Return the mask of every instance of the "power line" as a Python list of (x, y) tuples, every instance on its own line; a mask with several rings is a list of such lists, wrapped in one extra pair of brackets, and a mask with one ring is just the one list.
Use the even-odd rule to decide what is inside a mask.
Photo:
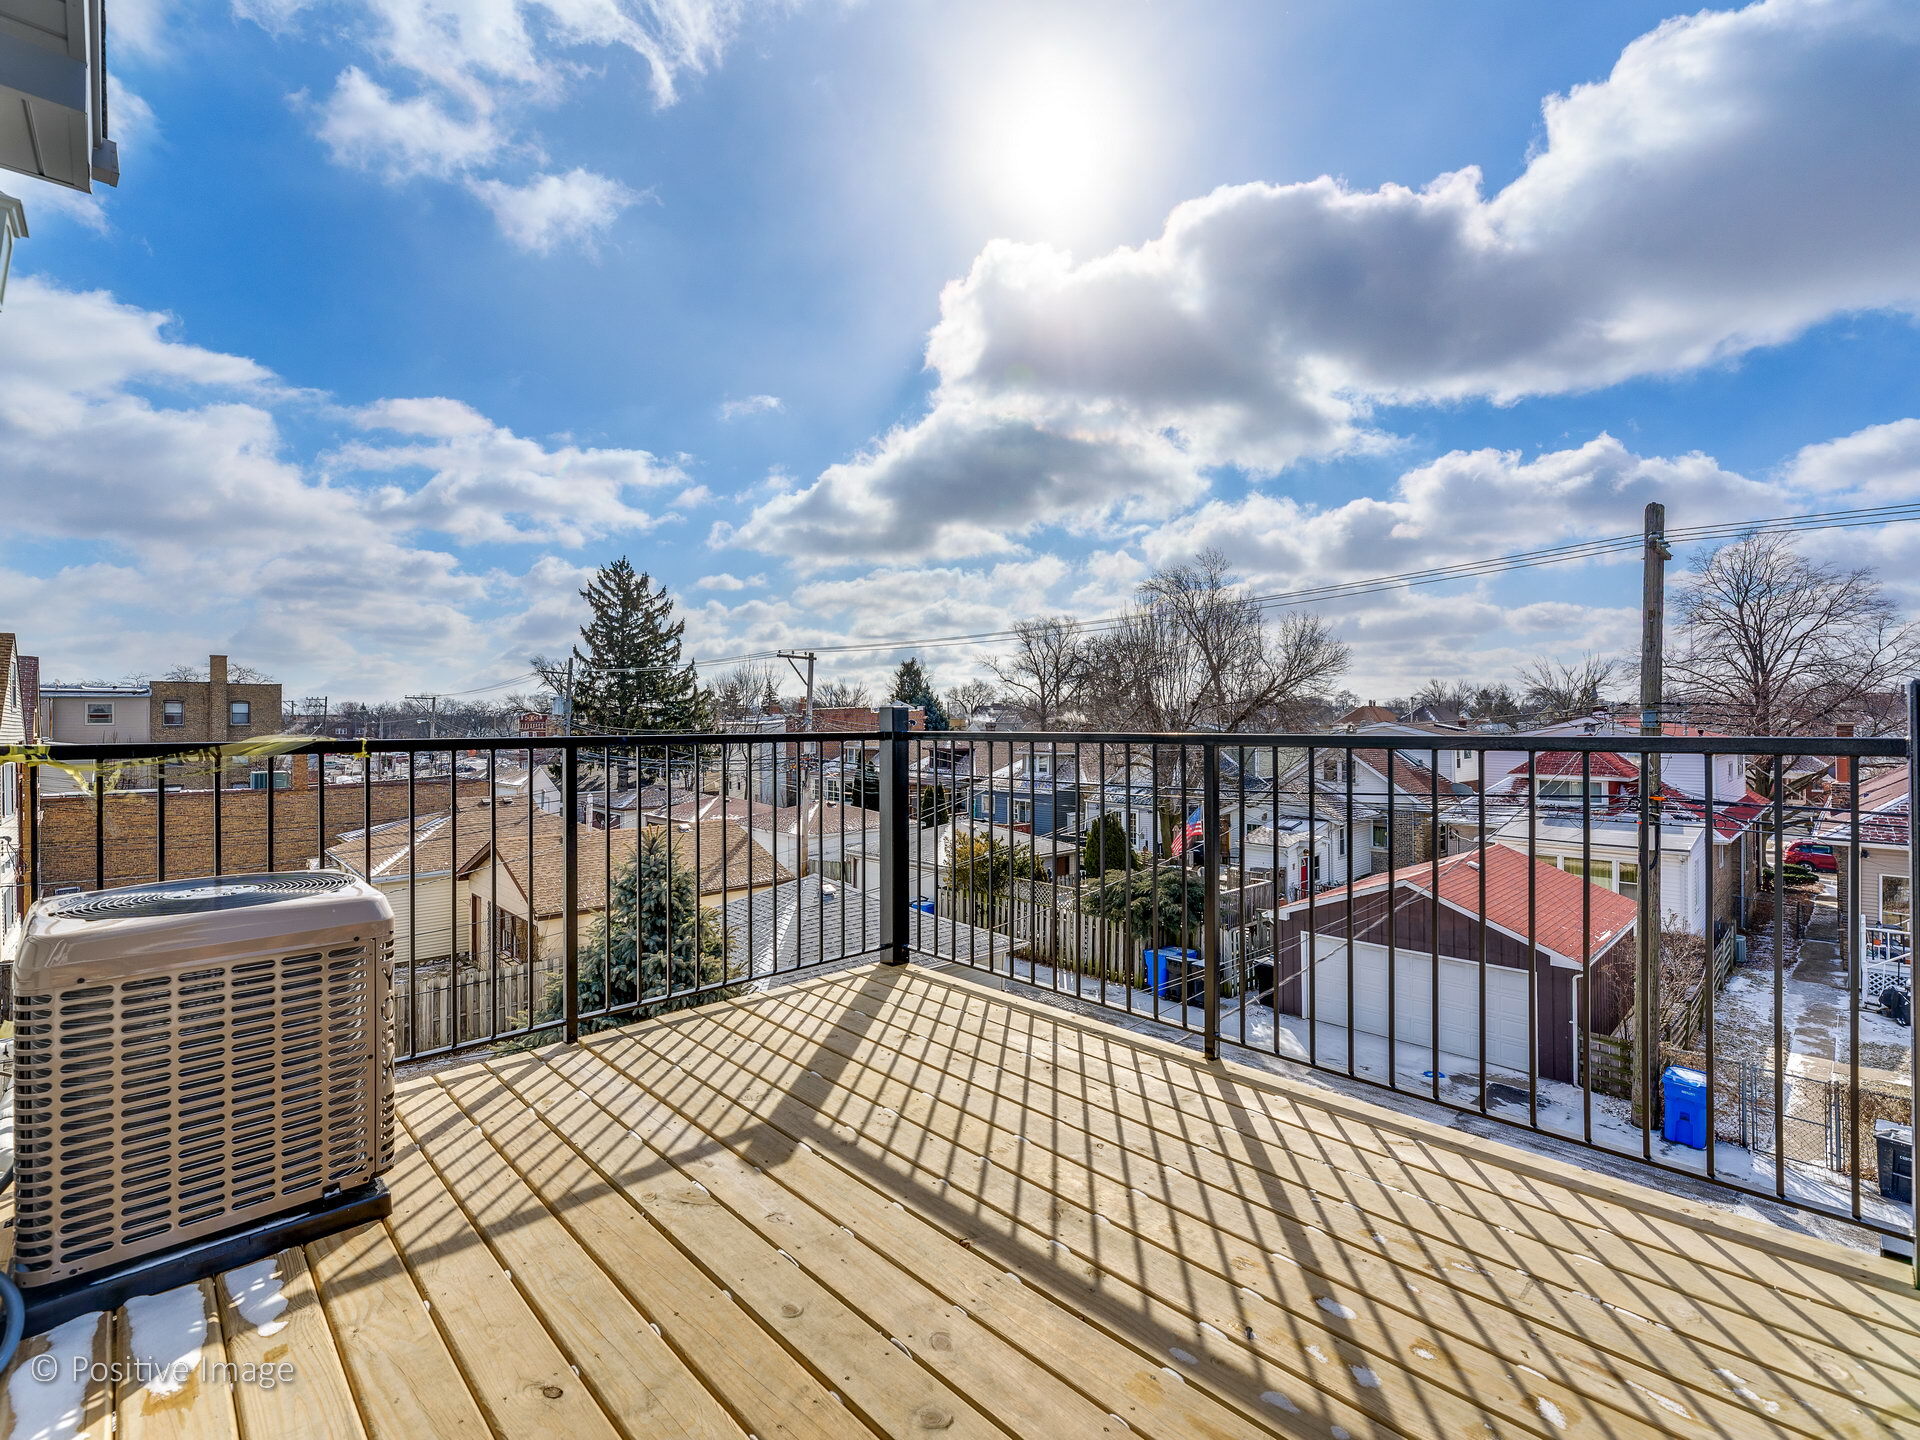
[[(1640, 551), (1645, 540), (1641, 534), (1636, 532), (1381, 576), (1249, 597), (1262, 610), (1281, 609), (1521, 570)], [(1920, 501), (1885, 506), (1679, 527), (1668, 530), (1669, 544), (1686, 544), (1764, 534), (1806, 532), (1920, 520)], [(1012, 628), (985, 632), (817, 645), (812, 648), (820, 654), (862, 654), (903, 649), (928, 649), (1011, 640), (1018, 634)], [(1075, 632), (1085, 635), (1106, 633), (1128, 622), (1126, 615), (1067, 622)], [(776, 659), (779, 652), (768, 651), (707, 658), (692, 663), (710, 666)]]

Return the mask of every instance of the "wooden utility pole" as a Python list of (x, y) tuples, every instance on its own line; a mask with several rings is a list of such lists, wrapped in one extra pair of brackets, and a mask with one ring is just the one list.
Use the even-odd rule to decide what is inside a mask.
[[(1660, 806), (1661, 756), (1651, 750), (1643, 756), (1639, 802), (1639, 863), (1637, 1000), (1643, 1115), (1648, 1128), (1646, 1145), (1661, 1114), (1658, 1055), (1665, 1039), (1660, 1015), (1662, 943)], [(1672, 553), (1665, 537), (1665, 506), (1650, 501), (1644, 511), (1643, 606), (1640, 675), (1640, 734), (1649, 737), (1660, 737), (1664, 656), (1665, 566)]]
[[(815, 668), (817, 657), (814, 652), (776, 652), (776, 657), (787, 661), (797, 677), (803, 679), (805, 692), (801, 728), (809, 732), (813, 729), (814, 709), (813, 703)], [(799, 662), (804, 662), (805, 670), (801, 670)]]

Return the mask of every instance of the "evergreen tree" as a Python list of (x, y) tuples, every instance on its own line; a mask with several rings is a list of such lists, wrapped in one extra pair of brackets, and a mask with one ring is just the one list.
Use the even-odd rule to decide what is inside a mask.
[(923, 709), (925, 716), (925, 723), (927, 731), (944, 731), (950, 728), (948, 717), (923, 668), (916, 658), (911, 657), (898, 667), (889, 699)]
[(956, 805), (952, 792), (945, 786), (935, 785), (921, 789), (917, 798), (917, 817), (920, 828), (936, 828), (950, 823), (956, 811)]
[(673, 603), (665, 591), (623, 557), (600, 569), (582, 594), (591, 608), (591, 618), (581, 631), (582, 645), (574, 648), (573, 692), (576, 730), (611, 734), (699, 730), (712, 716), (711, 698), (698, 686), (692, 665), (680, 662), (683, 622), (672, 619)]
[(1082, 856), (1082, 873), (1096, 879), (1110, 872), (1123, 872), (1132, 865), (1132, 850), (1120, 815), (1110, 811), (1100, 815), (1088, 830)]
[(1082, 897), (1085, 911), (1115, 924), (1129, 924), (1140, 941), (1156, 946), (1184, 945), (1198, 949), (1205, 916), (1205, 884), (1199, 875), (1174, 867), (1164, 867), (1156, 875), (1150, 870), (1134, 870), (1130, 875), (1110, 874)]
[(1047, 878), (1047, 870), (1029, 848), (994, 839), (989, 836), (956, 834), (947, 867), (949, 887), (981, 896), (1006, 896), (1013, 880), (1041, 880)]
[[(730, 990), (683, 993), (727, 978), (724, 941), (718, 914), (700, 907), (696, 878), (683, 853), (672, 852), (666, 830), (650, 826), (639, 833), (633, 855), (615, 872), (609, 906), (594, 922), (581, 942), (577, 984), (580, 1011), (586, 1013), (660, 995), (660, 1002), (599, 1020), (583, 1022), (582, 1030), (604, 1028), (711, 1001), (737, 992)], [(541, 1022), (555, 1022), (564, 1012), (564, 979), (556, 976), (541, 998)]]

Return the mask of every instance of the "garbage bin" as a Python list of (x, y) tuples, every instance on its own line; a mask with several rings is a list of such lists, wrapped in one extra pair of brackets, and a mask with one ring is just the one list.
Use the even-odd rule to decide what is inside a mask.
[(1145, 950), (1142, 955), (1145, 962), (1148, 989), (1165, 999), (1182, 1004), (1198, 1003), (1204, 999), (1204, 974), (1198, 950), (1173, 947)]
[(1705, 1149), (1709, 1112), (1707, 1077), (1702, 1071), (1670, 1065), (1662, 1074), (1662, 1094), (1664, 1102), (1663, 1138), (1667, 1141), (1701, 1149)]
[(1911, 1203), (1913, 1199), (1913, 1127), (1878, 1118), (1875, 1122), (1875, 1141), (1879, 1191), (1882, 1196), (1901, 1203)]

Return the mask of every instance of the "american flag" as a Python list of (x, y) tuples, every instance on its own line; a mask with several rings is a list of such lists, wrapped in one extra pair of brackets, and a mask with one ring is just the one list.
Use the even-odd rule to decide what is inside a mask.
[(1184, 828), (1174, 839), (1170, 846), (1170, 855), (1179, 856), (1187, 847), (1204, 836), (1204, 806), (1196, 809), (1187, 818)]

